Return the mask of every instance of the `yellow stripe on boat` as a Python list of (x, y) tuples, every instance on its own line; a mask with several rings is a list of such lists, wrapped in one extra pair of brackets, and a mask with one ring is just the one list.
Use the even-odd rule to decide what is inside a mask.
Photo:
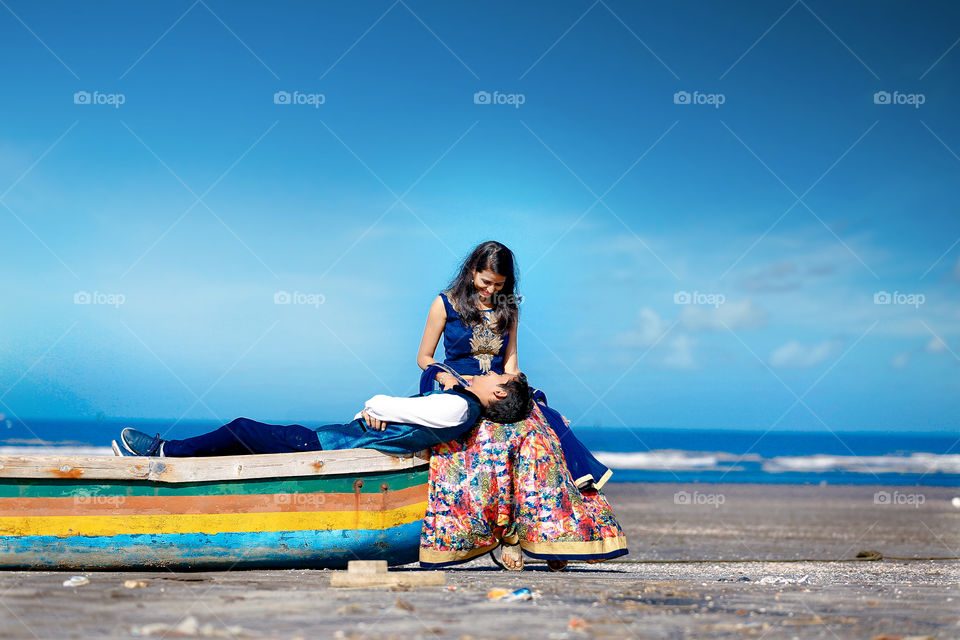
[(209, 533), (320, 530), (381, 530), (414, 522), (423, 518), (426, 510), (426, 501), (390, 510), (380, 511), (332, 511), (219, 514), (180, 514), (101, 516), (48, 516), (0, 517), (0, 535), (13, 536), (47, 535), (60, 537), (81, 536), (107, 536), (128, 534)]

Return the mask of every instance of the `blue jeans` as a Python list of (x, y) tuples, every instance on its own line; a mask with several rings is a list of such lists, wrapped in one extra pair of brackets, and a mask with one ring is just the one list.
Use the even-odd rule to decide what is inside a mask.
[(271, 425), (244, 418), (239, 418), (211, 432), (182, 440), (167, 440), (163, 445), (164, 456), (177, 457), (239, 455), (365, 448), (370, 448), (393, 454), (401, 454), (419, 451), (458, 438), (471, 428), (476, 421), (477, 409), (463, 425), (444, 428), (432, 428), (413, 424), (387, 423), (382, 431), (370, 429), (361, 418), (344, 424), (335, 423), (311, 429), (298, 425)]
[(163, 446), (164, 456), (176, 457), (238, 455), (299, 452), (321, 450), (321, 446), (316, 431), (299, 425), (271, 425), (244, 418), (239, 418), (209, 433), (185, 439), (166, 441)]

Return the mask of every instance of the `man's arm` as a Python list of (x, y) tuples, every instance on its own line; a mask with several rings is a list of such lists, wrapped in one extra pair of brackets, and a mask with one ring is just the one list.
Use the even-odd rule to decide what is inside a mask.
[[(446, 428), (461, 425), (469, 414), (469, 406), (467, 400), (456, 395), (439, 394), (409, 398), (377, 395), (366, 401), (364, 410), (356, 417), (369, 417), (382, 422), (415, 424), (432, 428)], [(378, 428), (371, 423), (372, 428)]]

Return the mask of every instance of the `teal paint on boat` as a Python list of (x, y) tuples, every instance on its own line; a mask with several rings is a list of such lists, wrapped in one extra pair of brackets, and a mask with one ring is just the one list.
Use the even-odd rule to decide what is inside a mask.
[(264, 568), (344, 568), (350, 560), (385, 560), (392, 566), (417, 562), (421, 525), (419, 521), (388, 529), (376, 530), (289, 531), (202, 534), (149, 534), (60, 538), (55, 536), (0, 536), (0, 567), (7, 569), (209, 569)]

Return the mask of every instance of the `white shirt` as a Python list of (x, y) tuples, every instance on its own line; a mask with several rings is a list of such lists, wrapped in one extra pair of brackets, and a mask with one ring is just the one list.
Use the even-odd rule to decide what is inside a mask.
[[(404, 397), (396, 397), (379, 394), (372, 397), (365, 404), (365, 409), (370, 416), (386, 422), (415, 424), (435, 428), (445, 428), (459, 426), (466, 420), (469, 414), (469, 402), (460, 395), (448, 393), (437, 393), (431, 395), (408, 398)], [(362, 418), (360, 412), (353, 419)]]

